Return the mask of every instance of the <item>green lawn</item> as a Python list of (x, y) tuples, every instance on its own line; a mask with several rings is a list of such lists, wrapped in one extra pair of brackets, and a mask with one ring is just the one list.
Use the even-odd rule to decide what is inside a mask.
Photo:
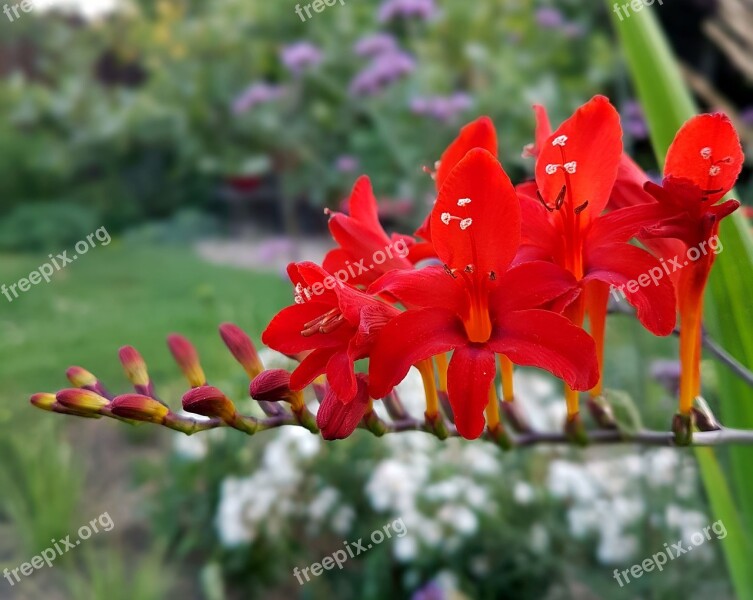
[[(189, 336), (198, 348), (208, 377), (222, 377), (237, 368), (217, 335), (217, 326), (224, 321), (235, 321), (257, 340), (270, 317), (293, 299), (290, 288), (279, 276), (216, 266), (201, 261), (190, 248), (170, 247), (141, 247), (116, 243), (98, 248), (56, 274), (49, 284), (41, 283), (10, 303), (0, 295), (0, 424), (17, 414), (19, 406), (27, 410), (29, 394), (40, 391), (52, 391), (66, 386), (65, 369), (73, 364), (88, 368), (116, 392), (129, 389), (116, 355), (118, 348), (126, 343), (135, 346), (145, 356), (154, 380), (175, 380), (179, 373), (166, 347), (165, 337), (173, 331)], [(46, 255), (9, 256), (0, 254), (0, 284), (9, 285), (26, 276), (46, 260)]]

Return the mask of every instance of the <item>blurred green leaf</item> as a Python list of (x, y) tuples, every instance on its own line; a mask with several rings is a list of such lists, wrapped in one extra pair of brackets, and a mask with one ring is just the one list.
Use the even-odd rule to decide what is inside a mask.
[[(655, 153), (661, 165), (676, 132), (685, 121), (697, 112), (694, 101), (684, 83), (676, 60), (652, 10), (644, 10), (632, 14), (630, 18), (614, 21), (621, 38), (626, 58), (648, 122)], [(753, 246), (748, 225), (740, 213), (722, 223), (721, 235), (726, 251), (719, 255), (707, 295), (707, 315), (715, 325), (714, 332), (725, 348), (746, 365), (753, 365), (753, 331), (750, 327), (751, 311), (749, 301), (753, 294)], [(725, 553), (738, 596), (742, 598), (753, 598), (753, 574), (748, 567), (752, 534), (753, 481), (747, 473), (753, 453), (750, 448), (731, 448), (730, 453), (733, 466), (734, 497), (713, 450), (701, 449), (696, 452), (712, 507), (715, 513), (735, 535), (724, 543)], [(722, 417), (729, 426), (753, 428), (753, 403), (745, 404), (745, 396), (750, 397), (750, 390), (721, 364), (719, 370)], [(611, 11), (612, 3), (606, 2)]]

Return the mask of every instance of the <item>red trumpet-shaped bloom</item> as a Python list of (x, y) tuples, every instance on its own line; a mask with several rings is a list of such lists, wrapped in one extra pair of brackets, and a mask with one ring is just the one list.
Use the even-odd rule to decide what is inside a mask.
[[(741, 171), (744, 157), (739, 138), (730, 120), (723, 114), (705, 114), (691, 119), (679, 131), (668, 152), (661, 186), (647, 181), (644, 189), (658, 202), (664, 217), (654, 225), (645, 227), (642, 232), (648, 244), (673, 240), (681, 242), (688, 257), (693, 249), (697, 260), (686, 262), (676, 279), (681, 325), (681, 357), (680, 412), (686, 416), (691, 412), (694, 398), (700, 393), (701, 326), (703, 309), (703, 297), (709, 274), (719, 248), (718, 237), (720, 221), (738, 208), (741, 204), (734, 200), (717, 203), (734, 185)], [(710, 245), (715, 252), (707, 251)]]
[[(485, 149), (497, 158), (498, 153), (498, 142), (496, 130), (493, 123), (489, 117), (483, 116), (462, 128), (457, 138), (449, 145), (435, 165), (436, 170), (433, 174), (438, 192), (454, 168), (466, 155), (470, 151), (475, 148)], [(431, 241), (431, 212), (415, 233), (420, 238)]]
[(288, 274), (296, 289), (295, 304), (284, 309), (274, 317), (263, 334), (262, 342), (271, 348), (287, 354), (310, 352), (291, 375), (290, 386), (293, 390), (301, 390), (312, 382), (318, 376), (326, 372), (329, 383), (340, 400), (346, 403), (352, 400), (357, 392), (357, 381), (354, 371), (354, 362), (367, 356), (379, 331), (398, 311), (387, 304), (339, 281), (314, 263), (304, 262), (288, 266)]
[(533, 309), (570, 292), (575, 284), (573, 278), (554, 265), (534, 262), (507, 271), (520, 244), (520, 206), (511, 182), (494, 156), (484, 149), (473, 149), (464, 156), (444, 181), (431, 216), (432, 243), (437, 254), (446, 266), (389, 273), (372, 286), (371, 292), (392, 294), (407, 306), (408, 310), (390, 321), (380, 334), (371, 353), (370, 368), (370, 389), (372, 397), (382, 398), (404, 378), (411, 366), (438, 354), (454, 350), (447, 373), (448, 393), (458, 431), (464, 438), (473, 439), (483, 433), (484, 413), (495, 372), (495, 353), (503, 354), (516, 364), (541, 367), (564, 379), (576, 389), (590, 389), (599, 377), (593, 341), (585, 332), (554, 312)]
[[(604, 323), (610, 285), (620, 289), (628, 301), (636, 307), (638, 317), (645, 327), (657, 335), (668, 335), (675, 325), (675, 297), (670, 279), (660, 279), (654, 286), (625, 286), (656, 268), (661, 269), (658, 261), (649, 253), (628, 243), (642, 227), (656, 219), (659, 213), (657, 209), (645, 206), (631, 207), (602, 214), (613, 190), (622, 158), (622, 133), (618, 113), (605, 97), (597, 96), (583, 106), (554, 133), (550, 133), (546, 112), (537, 106), (537, 144), (531, 153), (537, 155), (535, 183), (518, 186), (523, 214), (523, 243), (517, 262), (535, 259), (551, 261), (568, 270), (581, 285), (582, 294), (566, 312), (576, 325), (581, 325), (588, 310), (601, 363), (603, 352)], [(568, 398), (571, 416), (577, 409), (577, 396), (570, 393)]]
[(329, 222), (330, 233), (339, 246), (329, 252), (324, 259), (323, 266), (326, 270), (354, 286), (368, 286), (383, 274), (395, 269), (412, 269), (415, 262), (432, 255), (429, 244), (419, 243), (409, 236), (394, 234), (390, 237), (379, 222), (377, 203), (369, 178), (363, 175), (356, 181), (348, 203), (349, 215), (336, 212), (331, 214)]

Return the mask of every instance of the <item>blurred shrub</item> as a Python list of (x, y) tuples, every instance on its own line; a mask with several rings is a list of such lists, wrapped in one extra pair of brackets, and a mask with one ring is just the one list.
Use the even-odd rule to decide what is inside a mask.
[(38, 202), (40, 203), (24, 204), (17, 207), (6, 217), (0, 220), (0, 250), (13, 251), (58, 250), (74, 244), (99, 227), (98, 216), (90, 208), (68, 202)]
[(129, 230), (124, 237), (126, 241), (138, 244), (187, 244), (199, 239), (216, 235), (222, 230), (218, 220), (212, 215), (193, 209), (182, 209), (167, 219), (146, 223)]
[(432, 164), (463, 122), (485, 112), (503, 125), (502, 157), (514, 176), (524, 172), (519, 151), (533, 136), (532, 102), (547, 103), (556, 119), (613, 82), (615, 57), (603, 25), (607, 21), (600, 4), (568, 0), (553, 3), (445, 0), (428, 16), (409, 18), (386, 14), (377, 3), (349, 3), (302, 22), (289, 3), (234, 0), (217, 3), (183, 0), (131, 3), (134, 7), (91, 28), (48, 12), (15, 23), (0, 43), (0, 56), (22, 57), (0, 82), (0, 108), (9, 120), (0, 126), (0, 213), (23, 201), (40, 201), (57, 194), (95, 208), (113, 231), (135, 222), (167, 216), (182, 206), (206, 206), (221, 183), (246, 175), (250, 157), (265, 156), (270, 167), (283, 175), (280, 193), (289, 203), (302, 198), (315, 205), (337, 204), (360, 172), (371, 174), (379, 196), (419, 203), (418, 212), (425, 210), (432, 183), (419, 167)]
[(37, 427), (35, 431), (27, 431), (22, 435), (6, 435), (0, 438), (0, 487), (0, 517), (5, 517), (13, 524), (16, 556), (26, 559), (49, 546), (51, 539), (63, 539), (72, 531), (82, 493), (83, 476), (76, 467), (70, 447), (55, 428), (46, 424)]
[(76, 571), (70, 570), (65, 573), (65, 579), (71, 598), (99, 600), (163, 600), (168, 597), (175, 578), (166, 568), (164, 561), (164, 552), (159, 549), (139, 554), (133, 565), (130, 558), (115, 550), (101, 548), (94, 551), (88, 550), (84, 556), (83, 568)]

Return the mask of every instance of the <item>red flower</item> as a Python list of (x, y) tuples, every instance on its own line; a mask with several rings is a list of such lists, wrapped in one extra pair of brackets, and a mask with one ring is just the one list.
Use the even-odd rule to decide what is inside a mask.
[(445, 268), (432, 267), (416, 271), (388, 273), (369, 290), (375, 293), (386, 290), (405, 303), (409, 310), (390, 321), (380, 334), (371, 353), (370, 370), (371, 397), (382, 398), (404, 378), (411, 366), (438, 354), (454, 350), (448, 370), (448, 392), (458, 432), (469, 440), (478, 437), (484, 429), (484, 413), (495, 372), (495, 353), (503, 354), (516, 364), (541, 367), (564, 379), (575, 388), (588, 389), (597, 382), (598, 372), (593, 342), (585, 332), (558, 314), (543, 310), (529, 310), (532, 305), (547, 303), (572, 289), (574, 281), (554, 265), (531, 263), (508, 271), (520, 243), (520, 206), (511, 182), (494, 156), (484, 149), (472, 149), (456, 166), (444, 181), (431, 216), (432, 243)]
[(284, 309), (274, 317), (262, 336), (263, 344), (288, 355), (311, 351), (291, 375), (290, 387), (294, 390), (302, 390), (318, 376), (326, 372), (330, 384), (339, 398), (346, 403), (352, 400), (357, 392), (357, 381), (354, 371), (354, 362), (367, 356), (378, 332), (398, 311), (387, 304), (340, 282), (314, 263), (304, 262), (288, 266), (288, 273), (295, 287), (297, 304)]
[[(605, 97), (597, 96), (583, 106), (555, 132), (545, 137), (548, 126), (545, 111), (538, 107), (537, 147), (532, 153), (537, 154), (536, 183), (518, 187), (523, 214), (523, 244), (517, 262), (535, 259), (552, 261), (568, 270), (581, 285), (583, 293), (566, 312), (576, 325), (582, 325), (587, 310), (601, 363), (603, 358), (604, 328), (610, 285), (621, 289), (629, 302), (636, 307), (638, 317), (645, 327), (657, 335), (668, 335), (675, 325), (675, 298), (671, 281), (662, 278), (656, 285), (624, 287), (656, 268), (661, 270), (659, 262), (647, 252), (627, 243), (645, 225), (658, 217), (658, 209), (644, 206), (631, 207), (602, 214), (612, 192), (622, 157), (622, 134), (618, 113)], [(568, 389), (569, 414), (573, 416), (577, 410), (577, 394)], [(597, 396), (601, 391), (600, 382), (592, 393)]]
[(342, 213), (331, 213), (329, 227), (331, 234), (339, 246), (326, 255), (323, 266), (326, 270), (354, 286), (368, 286), (384, 273), (396, 269), (413, 269), (414, 263), (426, 257), (429, 248), (427, 244), (419, 243), (409, 236), (394, 234), (390, 237), (379, 222), (377, 204), (369, 178), (362, 175), (355, 184), (349, 200), (349, 216)]
[[(431, 175), (435, 178), (437, 192), (439, 191), (447, 178), (454, 168), (466, 155), (469, 151), (475, 148), (484, 148), (496, 158), (498, 154), (498, 143), (496, 130), (493, 123), (489, 117), (483, 116), (463, 127), (458, 136), (448, 147), (441, 156), (440, 160), (435, 164), (436, 172)], [(431, 212), (415, 233), (420, 238), (431, 241)]]
[(680, 413), (684, 415), (690, 414), (695, 396), (700, 395), (700, 342), (704, 292), (717, 252), (708, 251), (708, 245), (716, 245), (720, 221), (738, 208), (741, 204), (733, 199), (716, 204), (734, 185), (741, 171), (744, 157), (739, 138), (731, 122), (725, 115), (718, 113), (697, 116), (686, 123), (678, 133), (668, 151), (662, 186), (647, 181), (645, 188), (657, 201), (665, 216), (655, 225), (644, 228), (642, 232), (648, 244), (657, 242), (656, 238), (671, 238), (682, 242), (686, 256), (690, 256), (690, 249), (696, 249), (696, 260), (686, 261), (677, 277), (678, 304), (682, 326), (681, 335)]

